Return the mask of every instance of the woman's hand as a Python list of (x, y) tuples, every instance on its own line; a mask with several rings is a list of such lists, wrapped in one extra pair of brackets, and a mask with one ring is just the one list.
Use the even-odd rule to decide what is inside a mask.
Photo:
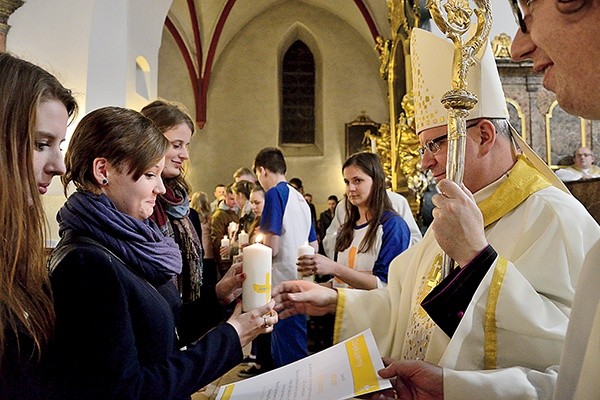
[(275, 304), (274, 300), (270, 300), (267, 304), (245, 313), (242, 313), (242, 306), (241, 302), (238, 303), (232, 315), (227, 322), (234, 327), (237, 332), (240, 339), (241, 347), (245, 346), (258, 336), (259, 334), (272, 332), (274, 326), (278, 321), (278, 315), (273, 309)]
[(339, 264), (332, 260), (320, 254), (315, 254), (313, 255), (306, 255), (300, 256), (297, 260), (298, 272), (303, 276), (309, 276), (318, 274), (321, 275), (335, 275)]
[(276, 303), (275, 309), (279, 314), (281, 318), (286, 318), (293, 315), (302, 314), (317, 316), (328, 314), (335, 314), (337, 303), (337, 291), (312, 282), (299, 280), (293, 281), (286, 281), (279, 284), (272, 290), (272, 296)]
[(242, 292), (242, 283), (246, 277), (245, 273), (242, 270), (242, 263), (232, 264), (220, 281), (216, 285), (215, 289), (217, 298), (221, 304), (229, 304), (238, 297), (239, 297)]

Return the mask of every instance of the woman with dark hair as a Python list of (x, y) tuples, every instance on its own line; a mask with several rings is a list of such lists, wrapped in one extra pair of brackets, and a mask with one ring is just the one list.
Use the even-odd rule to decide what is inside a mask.
[(235, 202), (239, 209), (239, 217), (240, 217), (238, 230), (238, 234), (243, 230), (248, 233), (256, 217), (251, 207), (250, 197), (254, 184), (250, 182), (242, 180), (233, 184), (232, 189), (235, 196)]
[(168, 140), (170, 145), (165, 156), (165, 165), (162, 174), (166, 192), (158, 196), (151, 219), (156, 222), (163, 234), (173, 238), (180, 248), (182, 259), (182, 270), (177, 279), (179, 291), (184, 301), (193, 301), (200, 298), (203, 272), (203, 254), (201, 226), (196, 211), (190, 209), (189, 202), (190, 186), (185, 179), (182, 172), (184, 162), (190, 158), (188, 148), (195, 129), (194, 123), (183, 107), (175, 103), (160, 100), (156, 100), (142, 108), (141, 113), (152, 121)]
[(44, 398), (40, 378), (39, 362), (46, 352), (48, 342), (54, 333), (55, 315), (46, 267), (46, 253), (45, 244), (47, 223), (40, 196), (46, 193), (53, 177), (64, 173), (65, 168), (60, 147), (64, 140), (68, 123), (76, 114), (77, 104), (70, 90), (63, 87), (55, 77), (40, 67), (6, 53), (0, 53), (0, 181), (2, 192), (0, 199), (0, 236), (2, 244), (0, 254), (0, 399), (35, 399)]
[(258, 235), (260, 234), (260, 218), (264, 209), (265, 193), (264, 189), (259, 184), (255, 184), (250, 194), (249, 200), (252, 213), (255, 215), (254, 221), (253, 221), (248, 230), (249, 238), (250, 243), (255, 243)]
[(385, 175), (380, 161), (377, 155), (365, 152), (352, 155), (345, 162), (342, 167), (348, 201), (346, 203), (347, 219), (340, 229), (336, 247), (337, 258), (336, 262), (320, 254), (300, 256), (297, 263), (299, 272), (305, 276), (318, 275), (331, 275), (334, 277), (327, 284), (334, 287), (352, 287), (362, 289), (373, 289), (383, 287), (387, 282), (389, 264), (396, 256), (408, 248), (410, 243), (410, 232), (406, 223), (393, 209), (386, 193)]
[(243, 315), (239, 304), (226, 323), (219, 323), (229, 316), (221, 304), (230, 304), (238, 294), (244, 277), (240, 265), (235, 265), (216, 287), (213, 293), (204, 293), (201, 299), (183, 304), (172, 279), (181, 273), (181, 253), (173, 239), (162, 234), (154, 222), (147, 220), (154, 210), (157, 196), (166, 192), (161, 177), (170, 143), (148, 118), (134, 111), (116, 107), (106, 107), (94, 111), (82, 119), (73, 135), (66, 156), (66, 172), (62, 180), (66, 191), (71, 181), (77, 189), (58, 212), (61, 239), (49, 262), (50, 278), (54, 295), (56, 315), (56, 332), (47, 363), (52, 385), (47, 396), (63, 399), (187, 399), (196, 391), (238, 364), (242, 358), (242, 348), (260, 333), (270, 332), (278, 317), (271, 314), (273, 302)]
[(255, 219), (255, 214), (253, 213), (249, 199), (254, 184), (248, 181), (242, 180), (231, 184), (231, 190), (235, 198), (235, 204), (239, 211), (239, 221), (236, 225), (237, 227), (236, 231), (232, 233), (232, 242), (230, 246), (220, 248), (220, 255), (222, 259), (225, 258), (233, 259), (233, 257), (241, 253), (241, 249), (239, 247), (239, 236), (242, 231), (249, 233)]

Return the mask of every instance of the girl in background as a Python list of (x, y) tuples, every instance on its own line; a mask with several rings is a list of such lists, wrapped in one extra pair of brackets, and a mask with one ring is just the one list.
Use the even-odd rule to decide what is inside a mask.
[(332, 260), (320, 254), (301, 256), (298, 260), (298, 271), (305, 276), (318, 275), (330, 275), (334, 278), (325, 284), (335, 287), (351, 287), (359, 289), (371, 289), (380, 288), (387, 284), (388, 269), (391, 261), (410, 246), (410, 231), (405, 221), (393, 209), (386, 193), (385, 175), (380, 160), (376, 154), (364, 152), (352, 155), (343, 164), (342, 169), (348, 201), (346, 203), (347, 219), (341, 227), (336, 247), (337, 261)]
[(257, 237), (260, 232), (260, 218), (262, 214), (264, 207), (265, 192), (263, 188), (259, 184), (255, 184), (251, 192), (250, 197), (250, 202), (251, 210), (254, 214), (255, 218), (248, 230), (250, 244), (257, 241)]

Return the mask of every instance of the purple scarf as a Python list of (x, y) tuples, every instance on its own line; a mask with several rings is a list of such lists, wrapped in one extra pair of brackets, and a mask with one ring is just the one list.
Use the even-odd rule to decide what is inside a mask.
[(57, 217), (59, 224), (59, 234), (61, 238), (66, 230), (72, 230), (81, 235), (90, 237), (104, 245), (116, 254), (132, 269), (155, 286), (162, 285), (174, 276), (180, 274), (182, 266), (181, 254), (177, 245), (173, 239), (164, 236), (153, 222), (147, 220), (139, 221), (127, 214), (118, 211), (113, 202), (105, 194), (97, 195), (79, 190), (70, 196), (65, 204), (59, 211)]

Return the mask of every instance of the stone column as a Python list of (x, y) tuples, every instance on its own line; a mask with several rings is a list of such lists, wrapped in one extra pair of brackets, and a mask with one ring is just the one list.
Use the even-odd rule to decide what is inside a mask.
[(8, 25), (8, 19), (13, 12), (25, 3), (23, 0), (0, 0), (0, 52), (6, 51), (6, 37), (10, 28), (10, 25)]

